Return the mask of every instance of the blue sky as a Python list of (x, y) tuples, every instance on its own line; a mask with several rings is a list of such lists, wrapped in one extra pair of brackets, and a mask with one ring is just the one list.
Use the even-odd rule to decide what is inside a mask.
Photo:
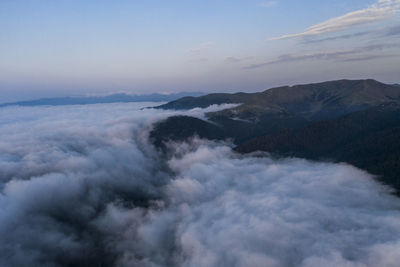
[(314, 1), (282, 0), (269, 1), (243, 0), (171, 0), (116, 1), (94, 0), (0, 0), (0, 102), (50, 96), (100, 94), (125, 91), (137, 93), (191, 91), (256, 91), (279, 85), (314, 82), (344, 78), (373, 78), (389, 83), (400, 82), (400, 0), (351, 1), (335, 0)]

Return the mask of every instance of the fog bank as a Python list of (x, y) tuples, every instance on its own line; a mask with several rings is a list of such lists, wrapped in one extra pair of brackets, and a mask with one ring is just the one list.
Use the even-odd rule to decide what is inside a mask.
[[(0, 237), (0, 266), (244, 266), (397, 266), (400, 259), (400, 201), (389, 194), (389, 189), (376, 183), (369, 174), (345, 164), (316, 163), (300, 159), (273, 160), (265, 154), (244, 156), (233, 153), (229, 144), (194, 139), (184, 143), (171, 143), (172, 156), (166, 159), (149, 143), (148, 136), (154, 122), (183, 112), (142, 109), (151, 103), (53, 107), (11, 107), (0, 109)], [(205, 112), (225, 108), (214, 106), (206, 110), (196, 109), (182, 113), (203, 118)]]

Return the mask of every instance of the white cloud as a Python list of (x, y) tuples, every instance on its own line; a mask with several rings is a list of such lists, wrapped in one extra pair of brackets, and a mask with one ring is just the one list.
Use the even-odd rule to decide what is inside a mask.
[(399, 10), (400, 4), (400, 0), (379, 0), (377, 3), (367, 8), (348, 13), (344, 15), (339, 17), (333, 18), (329, 20), (313, 26), (309, 28), (305, 31), (300, 33), (284, 35), (283, 36), (271, 38), (271, 40), (277, 40), (293, 38), (298, 38), (310, 36), (314, 36), (327, 33), (334, 32), (342, 31), (354, 26), (367, 24), (383, 20), (388, 18), (392, 16)]
[(272, 1), (267, 1), (261, 2), (258, 4), (260, 7), (267, 8), (273, 7), (278, 5), (278, 1), (270, 0)]
[(232, 64), (242, 62), (248, 60), (252, 58), (251, 56), (245, 57), (239, 57), (229, 56), (231, 57), (226, 57), (224, 61), (226, 62), (224, 63), (230, 63)]
[(190, 53), (197, 54), (202, 52), (211, 48), (215, 45), (215, 43), (211, 41), (210, 41), (199, 44), (195, 47), (192, 48), (187, 51)]

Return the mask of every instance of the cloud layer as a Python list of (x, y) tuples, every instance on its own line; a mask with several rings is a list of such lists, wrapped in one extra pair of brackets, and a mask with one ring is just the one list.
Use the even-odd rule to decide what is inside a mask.
[[(173, 152), (171, 159), (163, 157), (148, 143), (148, 133), (153, 122), (178, 113), (149, 109), (141, 110), (137, 104), (110, 104), (86, 106), (25, 108), (15, 107), (0, 110), (0, 235), (0, 266), (62, 266), (69, 265), (92, 266), (396, 266), (400, 259), (400, 202), (385, 188), (375, 183), (370, 175), (345, 164), (316, 163), (298, 159), (274, 160), (265, 155), (241, 156), (233, 153), (228, 144), (218, 143), (195, 139), (187, 143), (168, 144)], [(187, 112), (200, 118), (205, 111), (197, 109)]]

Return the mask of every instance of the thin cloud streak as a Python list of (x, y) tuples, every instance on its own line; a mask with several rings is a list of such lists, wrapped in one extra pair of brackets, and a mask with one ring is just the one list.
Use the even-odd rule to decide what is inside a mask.
[(215, 43), (211, 41), (207, 42), (206, 42), (199, 44), (199, 45), (188, 50), (189, 53), (197, 54), (204, 51), (209, 49), (215, 45)]
[(344, 59), (340, 61), (347, 62), (353, 62), (366, 61), (376, 59), (386, 58), (391, 57), (398, 57), (398, 55), (364, 55), (366, 56), (361, 56), (345, 59)]
[(361, 37), (368, 36), (373, 35), (371, 36), (380, 37), (390, 37), (400, 35), (400, 25), (396, 25), (394, 26), (388, 27), (359, 32), (347, 34), (318, 39), (306, 38), (304, 38), (303, 42), (308, 44), (315, 43), (327, 42), (329, 41), (344, 40)]
[(347, 50), (325, 51), (321, 51), (317, 52), (302, 54), (284, 54), (278, 57), (277, 59), (263, 63), (253, 64), (246, 66), (242, 69), (254, 69), (263, 67), (269, 65), (284, 63), (300, 61), (307, 60), (335, 60), (346, 61), (350, 58), (343, 58), (346, 56), (356, 55), (358, 54), (387, 49), (400, 47), (400, 44), (394, 43), (388, 44), (376, 44), (360, 47), (355, 48)]
[(319, 43), (323, 42), (341, 40), (345, 40), (353, 38), (361, 37), (373, 34), (374, 33), (376, 33), (376, 31), (362, 31), (364, 32), (359, 32), (350, 34), (346, 34), (330, 37), (318, 39), (304, 39), (304, 43)]
[(235, 64), (236, 63), (243, 62), (243, 61), (251, 59), (253, 57), (248, 56), (250, 57), (244, 57), (242, 58), (238, 57), (234, 57), (233, 56), (225, 58), (225, 63)]
[(363, 25), (372, 23), (386, 19), (392, 16), (399, 10), (400, 6), (400, 0), (381, 0), (375, 4), (367, 8), (351, 12), (344, 15), (326, 21), (308, 28), (304, 32), (293, 34), (289, 34), (277, 37), (272, 38), (269, 40), (278, 40), (296, 38), (301, 38), (309, 36), (315, 36), (327, 33), (336, 32), (340, 31), (345, 30), (354, 26)]

